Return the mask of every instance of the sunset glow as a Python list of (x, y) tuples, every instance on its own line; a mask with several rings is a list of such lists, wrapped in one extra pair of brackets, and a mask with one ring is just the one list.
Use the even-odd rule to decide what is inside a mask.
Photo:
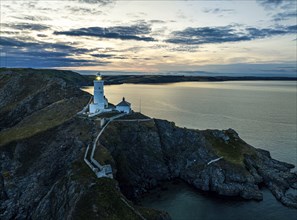
[(268, 0), (242, 1), (124, 1), (102, 0), (78, 0), (60, 1), (40, 0), (38, 1), (1, 1), (1, 66), (12, 67), (57, 68), (75, 70), (126, 71), (143, 72), (194, 71), (204, 71), (217, 72), (234, 70), (247, 72), (252, 71), (262, 73), (268, 72), (294, 76), (296, 69), (296, 1)]

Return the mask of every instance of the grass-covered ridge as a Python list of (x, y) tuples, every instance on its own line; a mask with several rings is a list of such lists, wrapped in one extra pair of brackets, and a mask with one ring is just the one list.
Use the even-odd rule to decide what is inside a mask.
[[(44, 79), (57, 78), (64, 80), (68, 83), (70, 84), (82, 86), (83, 85), (88, 85), (91, 81), (86, 77), (75, 72), (67, 70), (44, 69), (23, 68), (0, 68), (0, 74), (6, 75), (5, 78), (7, 78), (17, 74), (18, 75), (20, 75), (24, 77), (29, 77), (32, 79), (31, 77), (34, 76), (34, 78), (40, 79)], [(0, 85), (1, 87), (1, 82)]]
[(79, 89), (81, 85), (87, 83), (86, 78), (74, 72), (69, 71), (40, 69), (0, 68), (0, 129), (0, 146), (5, 145), (11, 142), (31, 137), (38, 133), (42, 132), (57, 126), (63, 123), (71, 118), (87, 104), (90, 96)]
[(19, 123), (13, 127), (0, 131), (0, 146), (10, 143), (10, 142), (19, 140), (33, 136), (38, 133), (42, 132), (57, 126), (65, 122), (75, 116), (78, 111), (89, 101), (87, 95), (82, 97), (76, 97), (69, 99), (61, 100), (50, 105), (43, 109), (32, 114), (24, 119)]
[(54, 103), (64, 99), (81, 96), (85, 93), (80, 90), (81, 85), (85, 85), (89, 82), (85, 77), (75, 72), (58, 70), (34, 69), (0, 68), (0, 124), (0, 131), (14, 126), (28, 116)]
[(234, 164), (239, 165), (244, 165), (244, 156), (245, 154), (249, 155), (253, 155), (256, 153), (254, 148), (249, 145), (238, 137), (237, 134), (235, 134), (233, 130), (227, 130), (223, 131), (225, 136), (230, 138), (226, 142), (223, 138), (219, 138), (215, 133), (219, 131), (206, 130), (204, 133), (207, 140), (210, 144), (211, 149), (218, 155), (216, 156), (222, 157), (227, 161)]

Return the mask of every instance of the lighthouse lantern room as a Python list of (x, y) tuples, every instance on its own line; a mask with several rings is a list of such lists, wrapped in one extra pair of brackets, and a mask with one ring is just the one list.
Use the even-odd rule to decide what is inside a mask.
[(94, 81), (94, 92), (93, 101), (89, 106), (89, 112), (91, 113), (104, 112), (108, 111), (108, 101), (104, 95), (104, 79), (103, 81), (100, 73), (97, 73), (96, 79)]

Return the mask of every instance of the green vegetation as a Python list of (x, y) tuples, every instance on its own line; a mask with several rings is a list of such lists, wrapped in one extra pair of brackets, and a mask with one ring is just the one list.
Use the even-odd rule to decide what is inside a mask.
[(130, 119), (128, 120), (135, 119), (149, 119), (149, 117), (138, 112), (134, 112), (128, 115), (126, 115), (120, 118), (121, 120), (124, 119)]
[(57, 126), (65, 122), (73, 117), (81, 108), (83, 106), (87, 103), (89, 97), (86, 96), (82, 97), (73, 97), (75, 98), (61, 100), (52, 104), (41, 110), (36, 112), (22, 120), (22, 121), (15, 126), (11, 128), (0, 131), (0, 146), (5, 145), (11, 142), (30, 137), (36, 134), (49, 129)]
[[(108, 125), (103, 133), (100, 138), (100, 139), (105, 141), (109, 146), (117, 146), (120, 142), (121, 144), (120, 133), (118, 129), (118, 125), (117, 127), (116, 125), (121, 122), (119, 122), (114, 121)], [(108, 138), (111, 137), (112, 135), (112, 138)]]
[[(79, 159), (72, 163), (72, 169), (74, 172), (74, 174), (70, 177), (74, 180), (79, 180), (82, 185), (87, 184), (88, 181), (96, 181), (97, 178), (95, 176), (92, 170), (88, 167), (84, 161), (84, 155), (82, 155)], [(85, 148), (84, 151), (86, 150)]]
[[(75, 219), (86, 219), (90, 220), (94, 219), (111, 220), (140, 220), (139, 216), (132, 210), (128, 206), (123, 200), (125, 199), (118, 189), (117, 183), (115, 180), (106, 178), (101, 178), (96, 180), (96, 184), (89, 188), (85, 194), (81, 197), (76, 206), (75, 213), (74, 212)], [(130, 203), (131, 207), (134, 205)]]
[(59, 78), (64, 80), (68, 83), (78, 85), (86, 85), (90, 84), (91, 81), (86, 77), (75, 72), (66, 70), (45, 69), (41, 69), (23, 68), (0, 68), (0, 74), (3, 73), (9, 73), (4, 75), (7, 75), (5, 76), (13, 75), (17, 74), (22, 76), (26, 75), (28, 78), (28, 76), (32, 76), (34, 77), (30, 77), (30, 81), (34, 78), (44, 79), (55, 78)]
[(255, 154), (255, 149), (250, 146), (242, 140), (237, 138), (233, 136), (233, 134), (225, 130), (225, 134), (229, 136), (230, 140), (226, 142), (222, 139), (215, 136), (214, 135), (211, 130), (207, 130), (205, 131), (204, 131), (207, 141), (209, 141), (210, 145), (209, 147), (220, 157), (224, 157), (224, 160), (228, 161), (231, 163), (238, 165), (244, 165), (244, 154), (253, 155)]
[(104, 146), (100, 145), (98, 146), (97, 146), (94, 157), (99, 163), (103, 165), (108, 164), (112, 164), (113, 162), (114, 164), (113, 159), (110, 153)]
[(134, 173), (133, 169), (136, 169), (132, 166), (131, 166), (127, 159), (128, 159), (125, 154), (124, 152), (119, 152), (115, 157), (115, 161), (117, 161), (117, 170), (118, 168), (117, 179), (121, 182), (126, 184), (124, 185), (133, 185), (133, 183), (131, 183), (131, 178), (130, 180), (129, 176), (123, 174), (130, 173)]
[(164, 216), (166, 220), (167, 217), (168, 218), (169, 215), (165, 212), (158, 210), (154, 210), (156, 209), (149, 208), (138, 206), (137, 207), (138, 211), (141, 212), (142, 215), (147, 219), (156, 219), (154, 220), (160, 219), (160, 215)]
[(96, 117), (100, 118), (109, 118), (117, 115), (120, 113), (117, 111), (113, 111), (111, 112), (106, 112), (101, 114)]

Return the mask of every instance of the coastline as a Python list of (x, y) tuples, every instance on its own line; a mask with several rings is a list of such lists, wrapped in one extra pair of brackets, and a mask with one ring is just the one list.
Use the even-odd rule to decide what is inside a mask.
[[(220, 76), (181, 76), (175, 76), (153, 75), (119, 75), (115, 76), (107, 75), (104, 76), (105, 84), (108, 85), (131, 84), (165, 84), (183, 82), (212, 82), (235, 81), (297, 81), (297, 77), (264, 77), (244, 76), (240, 77)], [(92, 75), (83, 75), (92, 83), (96, 76)]]

